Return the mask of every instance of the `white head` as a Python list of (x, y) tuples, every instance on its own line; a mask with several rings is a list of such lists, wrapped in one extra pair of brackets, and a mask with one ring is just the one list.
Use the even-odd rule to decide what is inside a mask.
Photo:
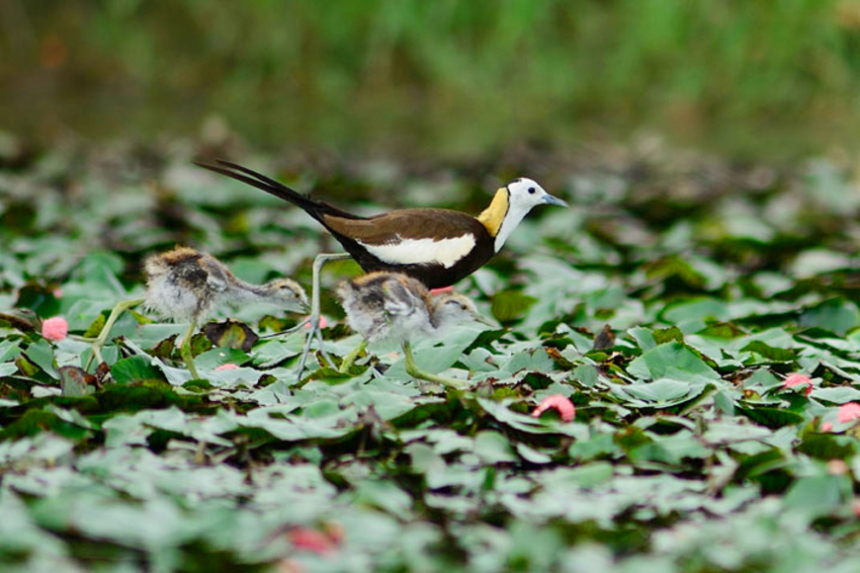
[(545, 204), (567, 206), (565, 202), (549, 194), (536, 181), (526, 178), (519, 178), (510, 182), (498, 191), (491, 207), (482, 215), (488, 228), (496, 227), (494, 250), (498, 253), (511, 233), (532, 208), (538, 205)]

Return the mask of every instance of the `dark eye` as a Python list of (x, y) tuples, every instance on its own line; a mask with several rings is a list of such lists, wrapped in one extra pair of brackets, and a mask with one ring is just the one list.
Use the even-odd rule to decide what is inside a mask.
[(530, 194), (534, 194), (536, 191), (537, 190), (533, 187), (531, 187), (528, 189), (528, 193)]

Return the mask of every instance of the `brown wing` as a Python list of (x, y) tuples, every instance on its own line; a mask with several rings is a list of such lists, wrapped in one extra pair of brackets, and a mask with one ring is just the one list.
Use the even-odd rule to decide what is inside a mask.
[(369, 245), (392, 244), (404, 239), (417, 239), (430, 238), (441, 239), (459, 237), (470, 232), (478, 238), (488, 234), (484, 226), (475, 218), (468, 214), (452, 210), (438, 209), (403, 209), (383, 214), (367, 219), (349, 219), (326, 214), (322, 217), (325, 225), (335, 234), (342, 235)]

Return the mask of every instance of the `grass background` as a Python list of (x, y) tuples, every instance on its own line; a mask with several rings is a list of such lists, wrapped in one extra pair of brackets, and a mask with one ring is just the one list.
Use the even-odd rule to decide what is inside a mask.
[(643, 128), (660, 132), (680, 143), (718, 150), (739, 158), (790, 157), (836, 149), (853, 151), (860, 120), (857, 73), (860, 68), (860, 3), (856, 0), (800, 0), (695, 2), (683, 0), (542, 1), (514, 0), (503, 4), (487, 0), (420, 2), (395, 0), (267, 1), (242, 2), (179, 0), (167, 3), (120, 0), (56, 2), (9, 0), (0, 7), (0, 113), (7, 128), (45, 140), (70, 133), (87, 139), (119, 136), (150, 140), (159, 134), (184, 135), (227, 124), (258, 147), (271, 150), (319, 148), (384, 153), (478, 154), (524, 140), (570, 143), (623, 139)]

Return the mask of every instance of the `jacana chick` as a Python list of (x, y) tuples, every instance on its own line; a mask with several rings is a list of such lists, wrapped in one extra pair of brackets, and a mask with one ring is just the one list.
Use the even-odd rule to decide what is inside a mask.
[(234, 305), (245, 302), (266, 302), (297, 310), (307, 310), (308, 302), (306, 292), (294, 281), (287, 278), (278, 278), (261, 285), (250, 284), (238, 278), (221, 262), (211, 255), (186, 247), (178, 247), (173, 250), (146, 258), (143, 269), (147, 277), (147, 290), (144, 302), (146, 307), (164, 317), (180, 321), (200, 320), (210, 313), (216, 305), (225, 302)]
[(411, 341), (422, 336), (434, 336), (442, 333), (457, 324), (469, 320), (486, 321), (467, 297), (451, 292), (433, 297), (420, 281), (400, 273), (376, 272), (341, 283), (336, 291), (345, 311), (348, 325), (365, 338), (359, 347), (344, 358), (341, 369), (345, 371), (367, 344), (387, 340), (400, 343), (403, 349), (406, 371), (413, 377), (460, 388), (464, 386), (464, 381), (439, 376), (422, 371), (415, 364), (411, 349)]
[(211, 255), (186, 247), (178, 247), (170, 251), (151, 256), (144, 262), (144, 272), (147, 278), (147, 289), (144, 298), (121, 302), (113, 310), (99, 336), (93, 344), (94, 353), (100, 361), (99, 351), (107, 340), (111, 328), (121, 313), (134, 306), (143, 303), (145, 308), (164, 318), (169, 318), (177, 322), (189, 322), (189, 327), (180, 346), (180, 353), (193, 377), (199, 378), (191, 353), (190, 340), (199, 322), (209, 316), (217, 306), (224, 302), (234, 305), (246, 302), (265, 302), (279, 305), (291, 310), (306, 312), (308, 308), (307, 293), (294, 281), (287, 278), (278, 278), (261, 285), (250, 284), (238, 278), (221, 262)]

